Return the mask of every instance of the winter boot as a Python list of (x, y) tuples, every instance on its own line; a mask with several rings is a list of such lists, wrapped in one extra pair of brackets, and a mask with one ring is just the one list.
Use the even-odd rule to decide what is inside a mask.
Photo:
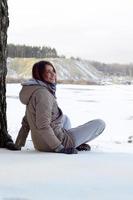
[(91, 149), (90, 145), (83, 143), (85, 144), (82, 144), (76, 148), (78, 151), (90, 151)]

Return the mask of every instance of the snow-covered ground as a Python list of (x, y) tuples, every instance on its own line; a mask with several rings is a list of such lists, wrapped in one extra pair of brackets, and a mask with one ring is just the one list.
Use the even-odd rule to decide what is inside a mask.
[[(57, 96), (59, 105), (65, 113), (70, 117), (73, 127), (74, 127), (92, 119), (99, 118), (103, 119), (106, 123), (106, 128), (104, 132), (101, 136), (90, 143), (92, 150), (91, 152), (80, 152), (76, 155), (70, 155), (51, 153), (44, 153), (36, 152), (33, 147), (30, 136), (29, 136), (25, 147), (20, 152), (14, 152), (3, 149), (0, 149), (1, 158), (0, 171), (0, 200), (45, 200), (43, 199), (50, 200), (54, 199), (65, 200), (116, 200), (120, 199), (123, 200), (133, 200), (133, 143), (128, 143), (128, 137), (133, 135), (133, 85), (125, 86), (126, 85), (91, 86), (69, 85), (58, 85), (57, 90)], [(17, 84), (7, 85), (7, 107), (8, 129), (14, 140), (15, 140), (21, 123), (21, 119), (24, 113), (25, 107), (18, 101), (18, 94), (21, 86)]]

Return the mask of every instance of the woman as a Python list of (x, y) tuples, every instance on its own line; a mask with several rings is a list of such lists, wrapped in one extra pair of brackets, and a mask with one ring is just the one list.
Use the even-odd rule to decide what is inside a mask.
[(85, 143), (90, 141), (95, 138), (102, 133), (105, 128), (105, 123), (99, 119), (90, 121), (83, 125), (75, 128), (71, 128), (67, 127), (65, 129), (63, 123), (65, 118), (68, 123), (68, 118), (63, 115), (62, 110), (58, 106), (55, 95), (56, 91), (56, 71), (54, 67), (50, 62), (46, 61), (41, 61), (33, 64), (32, 75), (33, 79), (24, 84), (20, 93), (20, 101), (26, 105), (26, 113), (24, 119), (23, 117), (22, 126), (19, 132), (16, 142), (16, 147), (20, 148), (25, 145), (25, 143), (29, 130), (31, 130), (31, 135), (34, 146), (38, 151), (56, 152), (61, 153), (73, 154), (77, 153), (77, 150), (90, 150), (90, 146)]

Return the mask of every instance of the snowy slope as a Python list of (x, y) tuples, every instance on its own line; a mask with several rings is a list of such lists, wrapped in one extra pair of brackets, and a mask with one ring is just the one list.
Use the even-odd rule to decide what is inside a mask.
[[(58, 79), (60, 81), (64, 80), (73, 81), (85, 81), (89, 82), (98, 83), (103, 79), (103, 74), (94, 68), (88, 61), (82, 60), (71, 59), (59, 58), (48, 58), (50, 59), (46, 59), (53, 63), (57, 71)], [(16, 76), (16, 78), (30, 78), (31, 76), (31, 69), (33, 64), (39, 60), (40, 59), (30, 58), (16, 58), (14, 59), (8, 58), (8, 66), (7, 64), (8, 70), (8, 77), (12, 78), (12, 77)], [(14, 70), (14, 74), (12, 73)], [(17, 73), (17, 77), (16, 75)]]

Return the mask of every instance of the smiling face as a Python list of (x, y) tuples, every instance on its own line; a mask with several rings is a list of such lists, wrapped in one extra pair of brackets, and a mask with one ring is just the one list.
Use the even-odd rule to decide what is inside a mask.
[(56, 73), (54, 69), (51, 65), (47, 65), (46, 64), (45, 69), (42, 75), (44, 80), (50, 83), (55, 83), (56, 81)]

